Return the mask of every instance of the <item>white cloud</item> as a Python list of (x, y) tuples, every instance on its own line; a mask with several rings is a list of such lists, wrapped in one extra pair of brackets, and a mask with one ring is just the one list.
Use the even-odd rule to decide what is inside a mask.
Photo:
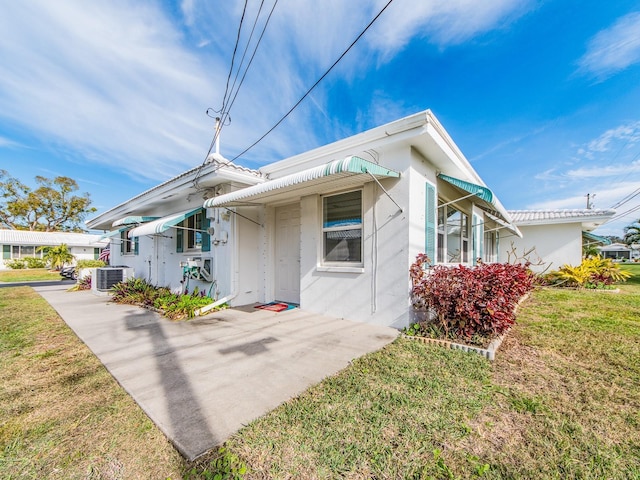
[(4, 137), (0, 137), (0, 148), (13, 148), (24, 147), (20, 144), (10, 139)]
[[(0, 54), (3, 60), (0, 70), (0, 116), (29, 128), (37, 139), (44, 139), (58, 148), (72, 150), (91, 161), (113, 165), (148, 178), (163, 179), (204, 157), (204, 146), (209, 136), (203, 102), (211, 96), (212, 87), (199, 60), (180, 46), (180, 34), (167, 20), (162, 12), (151, 6), (126, 2), (88, 3), (32, 1), (6, 4), (0, 22)], [(163, 135), (163, 131), (170, 132), (174, 138)]]
[(637, 160), (629, 164), (598, 165), (579, 168), (567, 171), (566, 176), (574, 179), (599, 178), (623, 175), (630, 175), (634, 173), (640, 173), (640, 160)]
[[(179, 2), (178, 18), (154, 1), (117, 0), (101, 2), (31, 0), (5, 3), (0, 20), (0, 119), (23, 130), (27, 136), (80, 161), (112, 166), (130, 176), (161, 180), (202, 162), (213, 133), (213, 120), (203, 115), (208, 106), (219, 109), (243, 1), (216, 2), (189, 0)], [(307, 0), (278, 5), (232, 113), (233, 122), (222, 131), (222, 153), (229, 156), (252, 143), (289, 109), (337, 57), (384, 4), (383, 0), (372, 3), (337, 0), (314, 2)], [(344, 135), (344, 127), (326, 120), (327, 104), (331, 94), (331, 82), (350, 75), (372, 57), (402, 49), (411, 38), (424, 37), (441, 46), (454, 44), (505, 24), (524, 10), (516, 0), (421, 2), (396, 0), (352, 53), (292, 116), (246, 157), (262, 163), (311, 148)], [(251, 2), (242, 36), (246, 40), (259, 2)], [(272, 2), (265, 2), (264, 14), (271, 8)], [(8, 146), (7, 141), (0, 139), (0, 146)]]
[(599, 32), (589, 41), (585, 55), (579, 61), (580, 70), (603, 80), (618, 72), (623, 70), (630, 66), (640, 62), (640, 12), (633, 12), (621, 18), (609, 28)]
[(470, 0), (426, 1), (414, 2), (409, 0), (395, 2), (384, 15), (371, 42), (375, 48), (388, 52), (397, 51), (405, 45), (415, 36), (426, 38), (432, 43), (443, 47), (459, 44), (492, 29), (505, 27), (529, 7), (530, 1), (502, 0), (488, 0), (484, 1)]

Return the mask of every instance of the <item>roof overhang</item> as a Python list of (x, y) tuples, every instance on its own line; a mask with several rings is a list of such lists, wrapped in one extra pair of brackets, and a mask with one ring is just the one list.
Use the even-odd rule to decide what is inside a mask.
[(480, 185), (447, 175), (440, 173), (438, 178), (452, 185), (465, 194), (464, 198), (470, 198), (479, 207), (490, 215), (492, 219), (506, 228), (516, 235), (522, 238), (522, 234), (513, 223), (511, 217), (491, 190), (487, 186)]
[(172, 214), (141, 225), (130, 230), (128, 233), (129, 238), (150, 235), (154, 235), (162, 233), (176, 226), (186, 219), (201, 211), (201, 206), (199, 208)]
[(116, 220), (112, 223), (112, 227), (115, 227), (124, 225), (128, 226), (133, 225), (137, 225), (155, 220), (160, 217), (154, 216), (126, 216), (126, 217)]
[(331, 191), (359, 186), (375, 179), (379, 180), (385, 178), (398, 178), (400, 173), (356, 156), (349, 156), (341, 160), (337, 160), (292, 174), (206, 200), (204, 204), (204, 208), (267, 204), (297, 199), (305, 195), (324, 193)]

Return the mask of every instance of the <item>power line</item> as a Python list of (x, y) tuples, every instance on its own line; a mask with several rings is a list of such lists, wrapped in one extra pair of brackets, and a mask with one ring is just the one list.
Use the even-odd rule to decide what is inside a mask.
[(349, 46), (325, 72), (307, 91), (270, 129), (251, 145), (234, 157), (231, 161), (234, 161), (249, 151), (259, 143), (282, 123), (302, 102), (315, 88), (333, 69), (351, 49), (360, 39), (390, 5), (394, 0), (389, 0), (385, 5), (369, 23), (364, 29)]
[(640, 195), (640, 187), (633, 192), (629, 194), (610, 208), (614, 208), (612, 209), (618, 208), (631, 200), (639, 195)]
[[(230, 113), (234, 103), (255, 56), (257, 52), (272, 15), (279, 0), (275, 0), (263, 27), (248, 64), (245, 69), (240, 82), (234, 93), (234, 89), (248, 50), (264, 4), (264, 0), (260, 1), (260, 7), (257, 12), (249, 38), (245, 46), (239, 66), (230, 89), (229, 84), (233, 70), (235, 60), (247, 6), (247, 0), (245, 0), (244, 7), (238, 28), (238, 33), (236, 37), (236, 43), (234, 48), (226, 84), (225, 91), (222, 101), (222, 107), (218, 110), (213, 110), (221, 115), (221, 117), (216, 117), (216, 129), (204, 159), (200, 165), (193, 180), (193, 184), (197, 190), (202, 167), (206, 164), (210, 154), (220, 135), (222, 128), (226, 123), (227, 119), (231, 120)], [(230, 104), (226, 106), (232, 93), (233, 97)], [(208, 114), (210, 109), (207, 109), (207, 116)], [(217, 167), (214, 171), (218, 171)]]

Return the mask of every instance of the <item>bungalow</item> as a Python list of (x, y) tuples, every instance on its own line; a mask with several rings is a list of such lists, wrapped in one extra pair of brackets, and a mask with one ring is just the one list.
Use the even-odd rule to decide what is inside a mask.
[(82, 233), (54, 232), (0, 229), (0, 243), (2, 247), (2, 258), (0, 262), (0, 269), (8, 269), (4, 261), (32, 257), (42, 258), (44, 253), (40, 247), (51, 247), (66, 244), (69, 248), (70, 253), (78, 260), (98, 259), (101, 249), (107, 245), (106, 241), (101, 240), (99, 235), (86, 234)]
[[(409, 267), (419, 252), (426, 252), (434, 264), (475, 264), (478, 259), (497, 262), (499, 239), (503, 232), (520, 235), (507, 211), (475, 171), (430, 110), (425, 111), (252, 171), (213, 155), (206, 164), (170, 180), (86, 222), (90, 228), (118, 227), (106, 234), (121, 247), (115, 262), (135, 267), (136, 275), (173, 288), (199, 288), (237, 305), (276, 300), (296, 304), (310, 312), (395, 327), (407, 326), (411, 318)], [(112, 256), (119, 250), (112, 246)]]
[(604, 258), (610, 258), (616, 260), (626, 261), (633, 260), (640, 258), (640, 245), (628, 245), (620, 243), (614, 243), (609, 245), (598, 247), (598, 249)]
[(522, 233), (522, 237), (508, 236), (503, 236), (503, 243), (499, 260), (503, 262), (513, 261), (527, 252), (531, 251), (527, 258), (533, 263), (532, 268), (535, 271), (555, 270), (566, 264), (577, 266), (581, 263), (583, 256), (583, 247), (590, 245), (600, 245), (608, 243), (608, 239), (595, 235), (591, 232), (612, 218), (616, 210), (604, 209), (559, 209), (557, 210), (520, 210), (508, 211), (514, 223)]

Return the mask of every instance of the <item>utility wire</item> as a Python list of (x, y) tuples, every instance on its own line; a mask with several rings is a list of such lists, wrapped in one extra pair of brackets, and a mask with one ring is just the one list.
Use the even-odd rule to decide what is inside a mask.
[(245, 0), (243, 9), (237, 33), (236, 40), (232, 56), (231, 63), (226, 83), (225, 92), (223, 96), (222, 106), (221, 111), (224, 112), (229, 91), (229, 85), (230, 81), (234, 68), (235, 59), (241, 35), (242, 27), (247, 8), (248, 0)]
[(251, 145), (234, 157), (231, 161), (235, 161), (254, 147), (259, 143), (282, 123), (302, 102), (315, 88), (333, 69), (352, 48), (391, 4), (394, 0), (389, 0), (385, 5), (349, 46), (325, 72), (307, 91), (270, 129)]
[(612, 209), (618, 208), (626, 203), (627, 203), (639, 195), (640, 195), (640, 187), (636, 189), (636, 190), (625, 197), (617, 203), (610, 208), (614, 208)]
[[(275, 0), (264, 24), (249, 61), (245, 69), (237, 89), (235, 86), (245, 58), (248, 50), (264, 4), (264, 0), (262, 0), (256, 16), (239, 65), (230, 91), (228, 87), (233, 68), (233, 63), (239, 42), (241, 27), (245, 14), (247, 4), (246, 0), (241, 20), (233, 56), (232, 63), (227, 80), (227, 87), (224, 95), (222, 108), (218, 112), (221, 116), (209, 149), (193, 180), (194, 186), (198, 189), (198, 182), (202, 168), (206, 163), (209, 156), (219, 136), (223, 126), (226, 124), (226, 120), (230, 118), (229, 114), (255, 56), (271, 18), (277, 4), (279, 0)], [(222, 165), (212, 170), (212, 173), (218, 170)], [(232, 101), (227, 104), (230, 97)], [(228, 161), (223, 164), (229, 164)]]

